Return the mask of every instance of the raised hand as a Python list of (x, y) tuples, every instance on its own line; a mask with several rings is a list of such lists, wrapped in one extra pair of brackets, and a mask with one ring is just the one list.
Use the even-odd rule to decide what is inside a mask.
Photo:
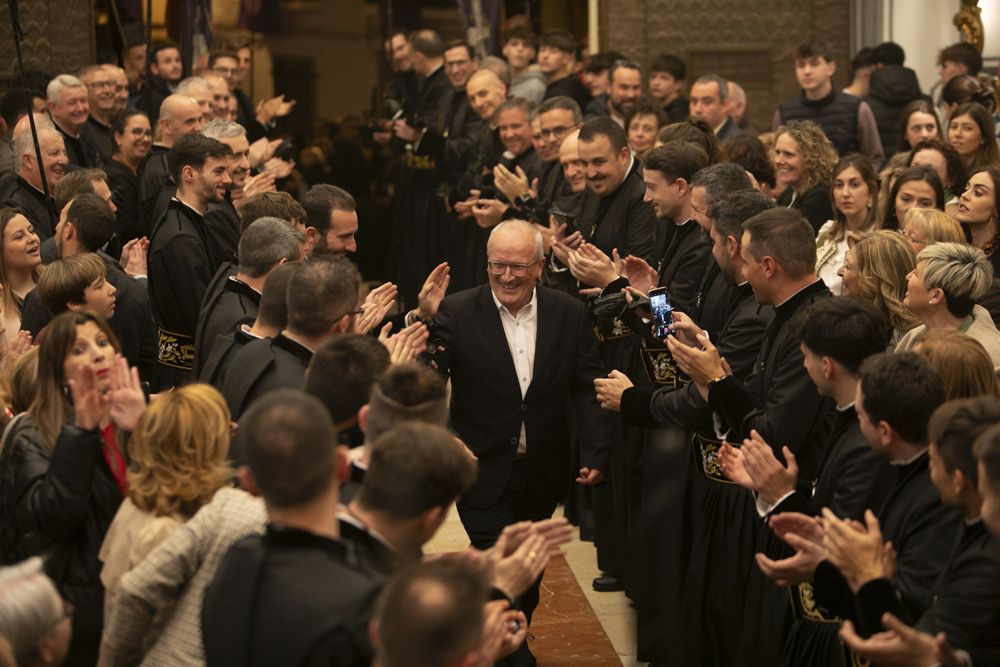
[(551, 557), (551, 551), (545, 537), (534, 530), (530, 535), (524, 539), (518, 548), (505, 556), (500, 555), (507, 551), (506, 546), (498, 544), (498, 549), (490, 554), (492, 565), (492, 584), (511, 598), (515, 598), (524, 593), (541, 574)]
[(79, 371), (76, 378), (69, 379), (68, 383), (73, 401), (75, 425), (84, 430), (92, 430), (98, 428), (105, 414), (106, 398), (97, 386), (95, 370), (89, 365), (85, 365)]
[(859, 656), (878, 664), (888, 667), (929, 667), (933, 665), (944, 667), (963, 667), (968, 664), (958, 656), (942, 631), (935, 636), (921, 632), (907, 625), (889, 612), (882, 616), (882, 623), (886, 630), (866, 638), (861, 637), (856, 631), (851, 621), (844, 621), (840, 631), (840, 636), (846, 646)]
[(798, 469), (796, 459), (788, 447), (783, 447), (783, 453), (788, 464), (784, 466), (775, 456), (771, 447), (756, 430), (751, 430), (751, 438), (744, 440), (742, 452), (745, 469), (753, 481), (753, 489), (768, 503), (772, 505), (788, 493), (794, 491), (798, 473)]
[(477, 225), (483, 228), (488, 228), (493, 227), (500, 223), (504, 214), (510, 206), (497, 199), (478, 198), (471, 210)]
[(257, 167), (273, 157), (276, 151), (284, 141), (281, 138), (270, 140), (264, 137), (252, 143), (249, 148), (248, 157), (253, 168)]
[(645, 260), (639, 257), (629, 255), (621, 260), (621, 275), (626, 278), (631, 286), (646, 294), (658, 285), (659, 277), (655, 269), (648, 264)]
[(417, 321), (405, 328), (397, 334), (390, 337), (392, 323), (388, 322), (382, 329), (379, 336), (379, 341), (383, 343), (390, 352), (390, 364), (396, 364), (405, 363), (416, 359), (426, 348), (429, 332), (423, 322)]
[(751, 491), (756, 491), (753, 479), (748, 472), (745, 465), (743, 454), (740, 448), (734, 447), (729, 442), (724, 442), (718, 453), (718, 459), (724, 475), (731, 481)]
[(518, 196), (527, 195), (530, 190), (529, 181), (525, 173), (521, 167), (517, 166), (515, 172), (511, 172), (507, 167), (502, 164), (498, 164), (493, 168), (494, 182), (496, 187), (509, 201), (513, 202)]
[(878, 520), (872, 510), (865, 510), (865, 527), (838, 518), (827, 507), (822, 512), (825, 533), (823, 543), (831, 563), (840, 570), (850, 587), (855, 593), (867, 582), (888, 576), (885, 567), (885, 558), (886, 550)]
[(387, 282), (369, 292), (361, 306), (362, 312), (361, 316), (355, 319), (354, 332), (365, 335), (381, 322), (394, 305), (398, 291), (397, 285)]
[(418, 295), (418, 316), (423, 319), (433, 319), (436, 315), (441, 302), (446, 294), (450, 279), (450, 265), (446, 262), (442, 262), (433, 269), (426, 279)]
[(145, 397), (137, 368), (129, 368), (127, 360), (119, 354), (112, 363), (110, 378), (111, 382), (110, 389), (106, 395), (110, 410), (110, 417), (117, 427), (125, 431), (134, 431), (146, 407)]

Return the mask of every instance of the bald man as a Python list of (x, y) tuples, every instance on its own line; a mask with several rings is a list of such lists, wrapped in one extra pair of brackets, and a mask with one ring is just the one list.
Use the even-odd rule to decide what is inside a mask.
[(166, 161), (168, 151), (181, 137), (201, 131), (203, 124), (203, 109), (196, 99), (187, 95), (173, 94), (166, 97), (160, 107), (156, 132), (159, 136), (154, 143), (143, 167), (139, 193), (142, 210), (145, 220), (145, 235), (149, 234), (153, 224), (165, 211), (176, 191), (176, 185), (169, 176)]
[(23, 211), (34, 227), (41, 242), (53, 235), (58, 219), (58, 215), (51, 197), (44, 194), (41, 176), (41, 169), (45, 171), (49, 192), (65, 173), (69, 163), (62, 135), (51, 126), (47, 127), (40, 124), (38, 128), (38, 136), (42, 159), (40, 170), (31, 132), (22, 130), (14, 140), (13, 145), (16, 162), (17, 181), (3, 206), (17, 208)]

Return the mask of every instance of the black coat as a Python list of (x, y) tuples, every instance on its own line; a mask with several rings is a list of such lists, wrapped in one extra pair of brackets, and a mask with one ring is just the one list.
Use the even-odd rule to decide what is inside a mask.
[(579, 76), (574, 73), (561, 79), (551, 82), (547, 87), (544, 99), (547, 100), (559, 96), (564, 96), (572, 98), (579, 106), (581, 110), (586, 109), (592, 98), (591, 94), (587, 88), (580, 80)]
[(871, 72), (869, 95), (864, 98), (874, 115), (885, 156), (890, 157), (899, 150), (901, 112), (911, 102), (925, 97), (922, 92), (915, 72), (911, 69), (896, 65), (886, 65), (875, 69)]
[(689, 98), (683, 96), (679, 96), (662, 108), (667, 117), (669, 123), (673, 123), (685, 121), (689, 118), (689, 113), (690, 103)]
[(195, 338), (195, 373), (200, 376), (206, 359), (209, 355), (218, 336), (222, 334), (233, 332), (239, 324), (252, 323), (256, 318), (259, 306), (261, 295), (250, 286), (234, 277), (230, 277), (225, 282), (222, 289), (214, 294), (207, 294), (202, 306)]
[(312, 357), (312, 351), (282, 334), (273, 339), (262, 339), (250, 342), (234, 355), (223, 380), (222, 391), (234, 420), (238, 420), (254, 400), (271, 391), (283, 388), (303, 389), (305, 382), (305, 372)]
[(158, 373), (164, 377), (158, 388), (163, 389), (190, 381), (194, 355), (194, 337), (198, 322), (200, 307), (213, 272), (213, 265), (204, 227), (204, 219), (198, 212), (174, 198), (151, 234), (148, 255), (148, 283), (151, 306), (159, 333), (159, 355)]
[(54, 202), (51, 196), (46, 197), (41, 191), (35, 188), (21, 177), (17, 177), (16, 182), (2, 206), (16, 208), (24, 214), (32, 225), (41, 242), (54, 236), (55, 228), (59, 218), (59, 212), (56, 211)]
[(656, 265), (656, 216), (651, 204), (644, 201), (645, 185), (642, 176), (642, 165), (637, 159), (622, 183), (614, 192), (602, 198), (588, 188), (584, 191), (580, 205), (580, 210), (575, 222), (576, 227), (589, 242), (594, 244), (610, 257), (615, 247), (621, 257), (632, 255), (640, 257), (652, 265)]
[(715, 412), (722, 416), (730, 429), (729, 441), (739, 442), (749, 437), (751, 429), (756, 429), (775, 450), (776, 456), (782, 461), (781, 446), (788, 446), (796, 457), (802, 478), (813, 479), (818, 469), (823, 439), (826, 434), (831, 402), (818, 394), (815, 386), (805, 370), (795, 321), (796, 315), (820, 299), (831, 297), (829, 291), (821, 280), (817, 280), (775, 308), (775, 316), (764, 333), (760, 352), (751, 374), (743, 384), (731, 376), (709, 386), (709, 403)]
[(479, 459), (479, 475), (475, 485), (462, 497), (462, 502), (475, 509), (491, 506), (500, 496), (508, 480), (517, 449), (522, 423), (526, 430), (529, 502), (534, 510), (550, 512), (564, 496), (571, 478), (568, 404), (573, 404), (580, 438), (580, 466), (606, 471), (611, 428), (610, 416), (598, 407), (592, 380), (607, 375), (583, 305), (573, 297), (545, 287), (537, 286), (537, 332), (532, 381), (523, 399), (496, 304), (488, 284), (445, 297), (435, 319), (435, 332), (441, 347), (435, 355), (439, 371), (451, 377), (451, 426)]
[(228, 194), (223, 202), (209, 204), (206, 208), (204, 219), (206, 234), (212, 261), (213, 272), (225, 262), (231, 262), (235, 261), (242, 230), (241, 219)]
[(85, 144), (89, 152), (94, 158), (94, 166), (102, 166), (112, 159), (114, 144), (111, 128), (103, 124), (92, 115), (90, 115), (86, 124), (80, 134), (81, 141)]
[(62, 135), (70, 168), (74, 167), (88, 169), (97, 166), (99, 159), (97, 151), (92, 145), (84, 140), (84, 133), (81, 129), (81, 135), (77, 137), (70, 135), (53, 120), (53, 124), (57, 132)]
[(98, 554), (105, 535), (123, 499), (122, 494), (102, 453), (101, 434), (97, 431), (85, 431), (68, 424), (63, 427), (54, 446), (50, 448), (29, 414), (19, 419), (10, 437), (9, 450), (3, 453), (4, 496), (0, 501), (4, 513), (13, 513), (19, 531), (16, 539), (23, 539), (29, 555), (32, 547), (40, 542), (45, 544), (45, 572), (52, 578), (61, 596), (73, 603), (76, 609), (70, 653), (65, 665), (93, 665), (96, 661), (103, 623), (103, 604), (104, 590), (100, 579), (101, 565)]
[[(825, 184), (820, 184), (802, 194), (796, 194), (789, 188), (784, 190), (777, 199), (778, 206), (793, 208), (799, 211), (809, 223), (817, 234), (822, 225), (833, 218), (829, 186)], [(793, 194), (796, 195), (793, 203)]]
[(891, 612), (920, 631), (934, 635), (943, 631), (954, 647), (961, 649), (1000, 650), (1000, 550), (1000, 546), (981, 519), (972, 523), (962, 522), (954, 539), (952, 550), (945, 567), (932, 589), (933, 599), (932, 606), (916, 620), (903, 605), (891, 581), (887, 579), (880, 579), (867, 583), (859, 589), (856, 602), (861, 631), (867, 635), (882, 632), (881, 617), (884, 612)]
[(198, 380), (212, 385), (221, 391), (226, 370), (233, 357), (245, 344), (259, 339), (246, 333), (241, 325), (237, 325), (232, 331), (219, 335), (214, 342), (207, 353)]
[(176, 186), (169, 174), (166, 161), (169, 148), (160, 144), (153, 144), (150, 152), (139, 171), (139, 194), (140, 210), (143, 216), (142, 233), (138, 236), (149, 236), (154, 226), (165, 208), (158, 208), (157, 203), (164, 191), (168, 191), (168, 200), (176, 191)]
[(711, 256), (711, 244), (695, 220), (689, 220), (685, 224), (678, 226), (669, 221), (660, 224), (671, 224), (673, 228), (663, 259), (659, 268), (659, 285), (667, 288), (672, 307), (686, 314), (693, 314), (701, 284), (709, 263), (715, 263)]
[[(934, 585), (943, 570), (954, 542), (955, 533), (961, 521), (960, 513), (954, 508), (944, 505), (930, 478), (928, 453), (924, 452), (913, 461), (905, 465), (894, 467), (897, 479), (878, 515), (884, 540), (892, 542), (897, 554), (894, 582), (902, 603), (912, 617), (919, 617), (933, 605)], [(825, 560), (818, 566), (813, 583), (816, 602), (837, 615), (846, 618), (854, 617), (855, 599), (839, 571)]]
[(119, 162), (112, 160), (105, 162), (102, 168), (107, 175), (108, 183), (117, 211), (117, 236), (122, 245), (132, 240), (146, 235), (148, 231), (145, 220), (145, 216), (140, 201), (139, 190), (140, 184), (138, 176), (127, 167)]
[(369, 665), (373, 657), (366, 630), (382, 579), (375, 573), (367, 571), (353, 544), (293, 528), (270, 524), (265, 535), (247, 537), (233, 545), (222, 561), (213, 581), (206, 590), (202, 621), (206, 662), (208, 666), (325, 665), (348, 667)]

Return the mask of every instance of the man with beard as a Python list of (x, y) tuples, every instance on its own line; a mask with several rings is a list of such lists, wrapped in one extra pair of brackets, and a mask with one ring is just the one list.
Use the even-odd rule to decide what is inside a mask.
[(110, 161), (114, 148), (111, 132), (111, 123), (114, 117), (116, 100), (116, 81), (112, 71), (108, 67), (101, 65), (94, 65), (84, 69), (80, 77), (87, 89), (89, 113), (86, 125), (81, 130), (82, 139), (98, 157), (101, 163)]
[(33, 137), (30, 131), (20, 132), (13, 142), (17, 179), (4, 205), (19, 209), (30, 221), (41, 242), (53, 235), (58, 216), (51, 197), (44, 194), (40, 173), (44, 170), (46, 180), (50, 192), (65, 173), (68, 166), (68, 160), (62, 135), (53, 128), (38, 127), (37, 130), (42, 162), (39, 166), (34, 147)]
[(636, 103), (642, 94), (642, 77), (641, 66), (637, 63), (630, 61), (615, 61), (608, 70), (609, 90), (593, 99), (586, 107), (585, 116), (587, 120), (599, 117), (609, 117), (624, 127), (624, 119), (635, 107)]
[(570, 96), (582, 109), (586, 108), (591, 99), (591, 93), (581, 81), (575, 70), (576, 58), (576, 44), (574, 38), (567, 30), (554, 29), (543, 32), (539, 41), (538, 68), (545, 77), (547, 84), (545, 99), (560, 96)]
[(149, 118), (151, 125), (156, 126), (161, 112), (161, 106), (167, 97), (174, 93), (183, 76), (183, 69), (180, 51), (176, 45), (168, 42), (153, 42), (148, 55), (148, 69), (145, 83), (136, 105), (141, 110), (145, 112)]
[(305, 229), (308, 245), (312, 248), (310, 256), (339, 255), (353, 254), (357, 249), (355, 236), (358, 229), (358, 219), (355, 200), (351, 194), (340, 188), (326, 184), (321, 184), (312, 187), (302, 199), (302, 206), (306, 212)]
[(628, 146), (625, 130), (609, 118), (596, 118), (584, 123), (579, 136), (579, 158), (586, 171), (587, 187), (582, 199), (576, 225), (584, 239), (610, 258), (614, 250), (622, 257), (632, 255), (652, 264), (656, 262), (656, 217), (652, 206), (645, 198), (646, 187), (643, 181), (641, 163), (632, 155)]
[(178, 186), (172, 181), (167, 164), (167, 154), (170, 149), (181, 137), (200, 131), (203, 123), (203, 111), (195, 99), (182, 95), (171, 95), (163, 101), (159, 115), (160, 140), (153, 143), (148, 156), (142, 167), (139, 190), (140, 202), (146, 217), (145, 228), (147, 235), (166, 209)]
[(158, 334), (158, 360), (155, 387), (159, 391), (187, 383), (192, 379), (194, 352), (194, 338), (199, 316), (199, 308), (212, 275), (212, 257), (205, 227), (204, 213), (208, 204), (221, 202), (231, 181), (228, 170), (232, 152), (228, 145), (196, 133), (180, 138), (169, 151), (168, 164), (172, 177), (177, 184), (177, 193), (152, 230), (148, 254), (149, 294)]
[(76, 166), (86, 168), (94, 167), (97, 162), (97, 151), (82, 139), (81, 133), (87, 124), (89, 116), (89, 104), (87, 88), (83, 81), (72, 75), (64, 74), (56, 76), (49, 84), (46, 91), (48, 112), (57, 131), (63, 136), (69, 163)]

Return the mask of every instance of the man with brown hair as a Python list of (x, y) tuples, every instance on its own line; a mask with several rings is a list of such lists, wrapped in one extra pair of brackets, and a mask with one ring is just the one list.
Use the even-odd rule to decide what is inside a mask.
[(585, 109), (592, 98), (590, 92), (573, 69), (576, 62), (576, 43), (571, 33), (561, 29), (552, 29), (543, 32), (539, 40), (538, 64), (540, 72), (545, 76), (547, 84), (545, 99), (557, 96), (567, 96), (575, 100), (581, 109)]

